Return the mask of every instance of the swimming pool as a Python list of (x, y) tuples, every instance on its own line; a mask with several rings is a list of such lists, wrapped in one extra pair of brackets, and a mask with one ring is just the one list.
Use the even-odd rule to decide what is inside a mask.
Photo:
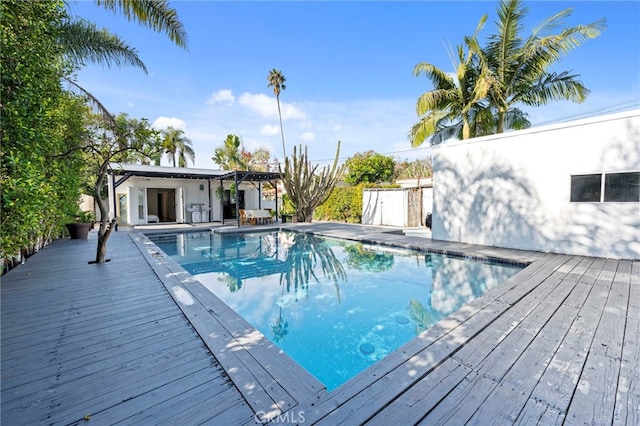
[(391, 352), (446, 316), (521, 270), (522, 266), (494, 263), (342, 240), (286, 231), (240, 234), (217, 234), (208, 232), (197, 232), (148, 235), (149, 239), (211, 291), (325, 385), (330, 391)]

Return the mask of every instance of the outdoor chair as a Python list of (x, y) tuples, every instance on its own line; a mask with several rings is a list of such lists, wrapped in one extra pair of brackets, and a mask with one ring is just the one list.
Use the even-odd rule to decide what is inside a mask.
[(240, 220), (240, 224), (242, 225), (246, 225), (249, 223), (249, 219), (247, 215), (247, 212), (243, 209), (239, 209)]

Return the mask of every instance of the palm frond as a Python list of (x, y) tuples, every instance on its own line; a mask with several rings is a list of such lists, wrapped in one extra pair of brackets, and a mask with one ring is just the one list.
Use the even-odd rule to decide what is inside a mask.
[(98, 113), (102, 116), (104, 120), (111, 129), (115, 129), (117, 126), (115, 117), (110, 113), (107, 109), (93, 94), (88, 91), (71, 79), (66, 77), (62, 77), (64, 81), (65, 81), (72, 86), (73, 90), (76, 90), (82, 93), (89, 101), (93, 106)]
[(146, 66), (139, 57), (135, 48), (131, 47), (118, 37), (104, 29), (98, 29), (95, 24), (82, 20), (64, 22), (60, 28), (58, 41), (62, 44), (69, 59), (79, 65), (84, 65), (85, 61), (91, 62), (109, 67), (113, 65), (119, 66), (132, 65), (142, 69), (147, 74)]
[(559, 74), (553, 73), (547, 74), (528, 90), (515, 99), (531, 106), (540, 106), (556, 100), (567, 100), (579, 103), (583, 102), (590, 92), (581, 81), (577, 80), (578, 75), (572, 75), (567, 72), (563, 72)]
[(130, 20), (134, 20), (143, 25), (159, 33), (165, 33), (169, 38), (173, 42), (179, 47), (187, 49), (187, 34), (182, 24), (177, 15), (176, 10), (170, 7), (167, 0), (153, 0), (149, 1), (129, 0), (96, 0), (96, 4), (116, 13), (122, 13)]

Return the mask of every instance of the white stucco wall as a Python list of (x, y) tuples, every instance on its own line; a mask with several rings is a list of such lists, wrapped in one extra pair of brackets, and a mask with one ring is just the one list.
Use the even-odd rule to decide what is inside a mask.
[[(119, 194), (127, 194), (127, 212), (123, 222), (130, 225), (147, 224), (149, 209), (149, 205), (155, 211), (153, 207), (155, 200), (149, 198), (148, 189), (174, 189), (176, 193), (176, 222), (192, 223), (192, 215), (188, 209), (193, 204), (203, 204), (210, 209), (204, 221), (221, 221), (220, 199), (216, 196), (216, 191), (219, 185), (219, 180), (212, 180), (210, 187), (211, 194), (209, 199), (209, 180), (145, 177), (131, 177), (116, 188), (115, 195), (109, 191), (109, 198), (108, 207), (111, 218), (114, 205), (114, 198)], [(245, 209), (255, 209), (259, 208), (257, 183), (244, 182), (239, 185), (239, 190), (244, 191), (245, 199)], [(262, 200), (261, 208), (275, 208), (275, 201)], [(138, 208), (140, 200), (141, 195), (144, 201), (144, 218), (140, 217)], [(223, 183), (225, 189), (230, 189), (231, 182), (227, 181)], [(183, 195), (183, 204), (179, 204), (179, 194), (181, 190)]]
[(480, 138), (462, 142), (450, 142), (434, 147), (434, 196), (433, 239), (481, 244), (493, 246), (603, 257), (640, 259), (640, 203), (570, 203), (571, 175), (607, 172), (627, 172), (640, 170), (640, 110), (622, 113)]

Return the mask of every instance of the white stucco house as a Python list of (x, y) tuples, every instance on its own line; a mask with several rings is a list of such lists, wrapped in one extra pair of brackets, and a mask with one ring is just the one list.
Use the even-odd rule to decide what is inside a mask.
[(451, 141), (433, 148), (433, 183), (434, 191), (432, 235), (434, 239), (529, 250), (613, 258), (640, 259), (640, 110), (636, 110), (461, 141)]
[(188, 223), (237, 221), (238, 209), (277, 209), (276, 202), (277, 196), (266, 199), (263, 192), (263, 184), (269, 181), (275, 189), (279, 173), (214, 170), (111, 163), (108, 178), (108, 202), (109, 218), (117, 217), (119, 225), (138, 225), (150, 223)]

